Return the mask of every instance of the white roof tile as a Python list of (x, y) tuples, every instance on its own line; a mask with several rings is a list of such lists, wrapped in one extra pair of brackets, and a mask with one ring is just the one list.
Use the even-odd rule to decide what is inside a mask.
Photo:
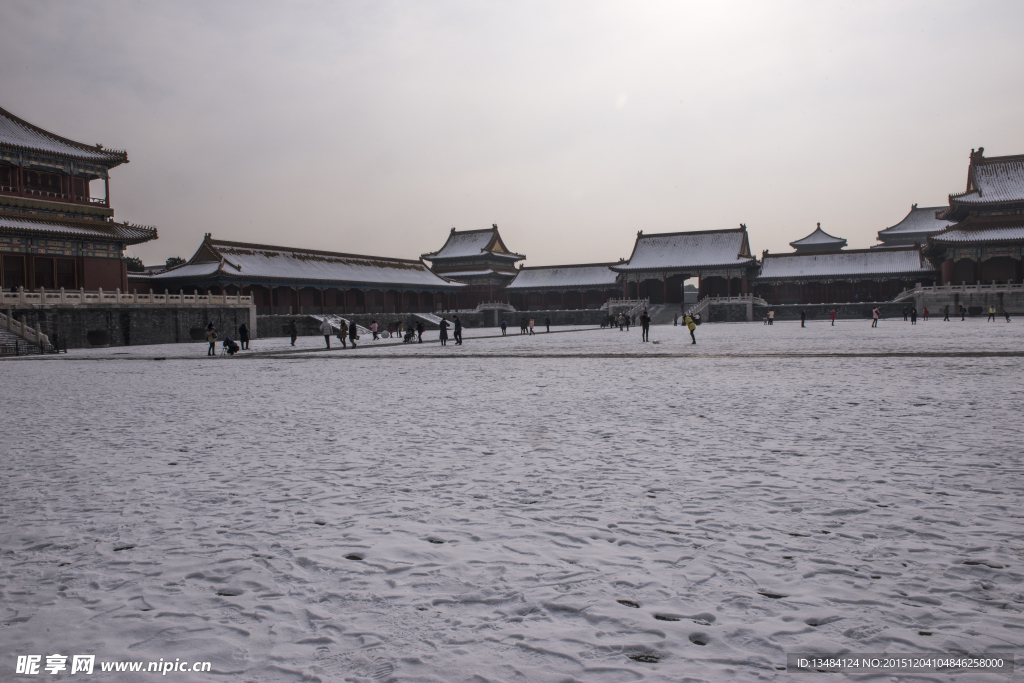
[(465, 286), (441, 279), (419, 261), (293, 249), (280, 247), (208, 240), (197, 254), (203, 254), (205, 246), (223, 258), (221, 262), (196, 262), (170, 269), (153, 276), (153, 280), (171, 280), (186, 277), (206, 276), (218, 273), (241, 279), (324, 282), (355, 284), (394, 285), (450, 289)]
[(925, 235), (937, 232), (951, 226), (955, 221), (936, 219), (936, 213), (949, 207), (919, 207), (913, 205), (909, 213), (897, 224), (879, 231), (879, 240), (882, 236)]
[(122, 163), (127, 160), (125, 152), (106, 150), (90, 145), (71, 141), (43, 130), (16, 117), (0, 108), (0, 145), (8, 145), (28, 150), (36, 150), (85, 160)]
[(971, 171), (976, 189), (960, 194), (950, 196), (951, 203), (972, 204), (982, 204), (1018, 201), (1024, 201), (1024, 156), (998, 157), (986, 159), (979, 154), (972, 158)]
[(793, 248), (808, 247), (819, 248), (827, 246), (831, 246), (838, 249), (846, 245), (847, 239), (833, 236), (822, 230), (819, 223), (814, 232), (803, 238), (790, 243)]
[(616, 287), (616, 280), (617, 274), (609, 268), (609, 264), (568, 265), (526, 268), (521, 269), (514, 280), (505, 289), (514, 290), (552, 288), (571, 288), (605, 287), (610, 289)]
[(135, 244), (155, 239), (157, 235), (155, 228), (147, 228), (106, 221), (69, 220), (66, 222), (59, 219), (47, 220), (41, 217), (27, 218), (0, 216), (0, 232), (27, 232), (42, 235), (49, 235), (99, 239), (119, 241), (128, 244)]
[(481, 255), (483, 253), (516, 261), (524, 259), (523, 255), (500, 251), (484, 251), (496, 235), (498, 229), (494, 227), (490, 229), (467, 231), (452, 231), (449, 235), (447, 240), (440, 250), (422, 256), (428, 260), (456, 258), (461, 258)]
[(745, 228), (729, 230), (638, 235), (633, 253), (627, 263), (611, 266), (617, 271), (623, 272), (643, 270), (666, 270), (704, 267), (708, 268), (741, 266), (755, 262), (752, 256), (740, 256), (746, 235)]
[(922, 258), (919, 249), (906, 247), (899, 249), (875, 250), (862, 250), (766, 255), (763, 260), (759, 279), (793, 279), (805, 277), (846, 277), (866, 275), (914, 276), (934, 271)]
[(954, 228), (931, 237), (934, 242), (950, 243), (961, 243), (982, 241), (987, 242), (1010, 241), (1024, 241), (1024, 224), (1016, 226), (1005, 226), (975, 229)]

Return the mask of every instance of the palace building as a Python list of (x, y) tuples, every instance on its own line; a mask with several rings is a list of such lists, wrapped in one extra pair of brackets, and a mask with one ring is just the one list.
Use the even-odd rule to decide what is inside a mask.
[(520, 311), (552, 309), (566, 310), (599, 308), (609, 299), (619, 295), (621, 288), (617, 280), (618, 274), (610, 268), (618, 263), (581, 264), (534, 267), (522, 267), (514, 279), (504, 290), (509, 303)]
[(684, 302), (683, 287), (686, 279), (694, 277), (698, 278), (698, 299), (707, 296), (732, 296), (748, 293), (749, 281), (757, 274), (757, 262), (750, 252), (746, 225), (742, 225), (736, 229), (667, 233), (644, 235), (642, 231), (638, 232), (632, 254), (627, 261), (609, 267), (618, 274), (623, 297), (629, 299), (648, 298), (652, 304)]
[(954, 224), (928, 237), (925, 253), (941, 272), (941, 284), (1020, 283), (1024, 280), (1022, 265), (1022, 249), (1024, 245), (1024, 155), (984, 158), (984, 147), (970, 153), (966, 192), (949, 195), (949, 207), (937, 216)]
[(879, 250), (872, 249), (778, 254), (763, 253), (760, 274), (756, 280), (755, 292), (771, 305), (847, 303), (888, 301), (904, 290), (917, 284), (932, 285), (936, 276), (934, 269), (924, 258), (920, 247), (910, 246)]
[[(115, 222), (110, 200), (109, 170), (128, 162), (127, 152), (104, 149), (102, 145), (86, 145), (48, 132), (0, 108), (0, 280), (4, 289), (48, 289), (127, 290), (127, 276), (123, 256), (125, 247), (156, 239), (157, 229)], [(99, 180), (104, 184), (104, 197), (92, 197), (91, 185)]]
[(444, 245), (435, 252), (424, 254), (420, 257), (431, 263), (431, 270), (437, 275), (466, 285), (460, 296), (460, 302), (467, 308), (486, 302), (494, 302), (501, 298), (501, 292), (517, 275), (515, 264), (527, 257), (510, 251), (504, 243), (498, 231), (498, 227), (495, 223), (490, 229), (458, 231), (453, 227)]
[(180, 291), (253, 296), (258, 314), (309, 313), (404, 313), (455, 310), (462, 306), (461, 294), (467, 286), (446, 280), (433, 273), (421, 261), (350, 254), (216, 240), (208, 233), (196, 253), (187, 262), (151, 276), (139, 275), (132, 277), (133, 285), (159, 293)]

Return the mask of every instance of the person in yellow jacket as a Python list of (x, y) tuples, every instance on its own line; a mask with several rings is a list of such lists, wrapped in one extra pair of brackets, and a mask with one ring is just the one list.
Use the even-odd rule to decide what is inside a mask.
[(686, 315), (684, 319), (684, 323), (688, 329), (692, 340), (692, 344), (696, 344), (694, 333), (696, 326), (696, 324), (691, 316)]

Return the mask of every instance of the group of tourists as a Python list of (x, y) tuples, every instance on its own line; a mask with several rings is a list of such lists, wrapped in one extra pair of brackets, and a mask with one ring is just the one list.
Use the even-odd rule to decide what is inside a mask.
[[(620, 331), (629, 331), (630, 325), (635, 326), (637, 318), (635, 314), (631, 316), (624, 312), (616, 315), (610, 314), (600, 322), (601, 329), (618, 327)], [(647, 312), (645, 308), (642, 315), (646, 315)]]
[[(227, 336), (223, 341), (223, 348), (228, 355), (233, 355), (239, 351), (249, 349), (250, 335), (247, 327), (243, 322), (238, 329), (239, 343)], [(215, 356), (218, 334), (216, 328), (210, 321), (205, 329), (205, 336), (208, 343), (208, 356)]]

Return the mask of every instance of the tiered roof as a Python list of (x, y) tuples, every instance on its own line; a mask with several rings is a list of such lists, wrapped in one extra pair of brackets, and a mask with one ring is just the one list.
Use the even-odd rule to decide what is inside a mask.
[(432, 261), (473, 257), (477, 257), (485, 254), (504, 259), (508, 259), (510, 263), (525, 259), (525, 256), (510, 251), (503, 243), (496, 224), (489, 229), (461, 231), (452, 228), (447, 240), (440, 250), (435, 252), (423, 254), (421, 258)]
[(833, 236), (823, 231), (820, 226), (820, 221), (815, 230), (807, 236), (790, 244), (797, 252), (820, 251), (833, 251), (841, 249), (847, 245), (846, 239)]
[(516, 277), (505, 289), (510, 290), (524, 290), (559, 289), (572, 290), (602, 288), (611, 289), (616, 287), (617, 273), (611, 270), (612, 263), (596, 264), (560, 265), (536, 267), (525, 267), (520, 270)]
[(891, 279), (909, 278), (932, 273), (932, 269), (923, 258), (920, 249), (913, 245), (885, 250), (857, 250), (809, 253), (764, 254), (759, 281), (829, 278), (871, 278), (880, 276)]
[(667, 233), (644, 235), (641, 230), (637, 236), (633, 252), (627, 262), (610, 266), (614, 271), (625, 273), (641, 271), (659, 271), (752, 266), (756, 261), (750, 254), (746, 225), (736, 229)]
[(428, 269), (421, 261), (339, 253), (215, 240), (207, 235), (199, 250), (188, 262), (152, 276), (152, 282), (160, 282), (217, 276), (238, 281), (272, 281), (388, 285), (439, 290), (460, 288), (464, 286), (441, 278)]
[(23, 120), (0, 108), (0, 145), (29, 152), (48, 154), (100, 163), (110, 168), (128, 162), (126, 151), (105, 150), (102, 145), (87, 145), (56, 135)]
[(115, 241), (125, 244), (137, 244), (157, 238), (157, 230), (153, 228), (109, 221), (64, 218), (50, 219), (45, 216), (19, 213), (17, 214), (0, 211), (0, 233), (26, 235), (43, 238), (58, 238), (93, 239)]

